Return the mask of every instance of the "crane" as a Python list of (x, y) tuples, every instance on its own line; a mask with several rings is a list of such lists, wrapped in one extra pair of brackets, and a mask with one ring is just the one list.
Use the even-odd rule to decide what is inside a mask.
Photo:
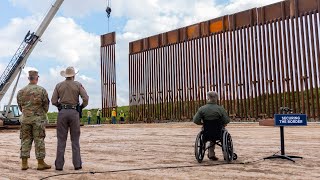
[(24, 67), (28, 58), (39, 41), (41, 37), (45, 31), (64, 1), (65, 0), (56, 0), (54, 4), (53, 4), (38, 28), (37, 28), (36, 32), (30, 33), (30, 31), (26, 34), (24, 38), (19, 47), (12, 58), (9, 63), (0, 77), (0, 103), (13, 81), (17, 78), (13, 91), (10, 97), (9, 102), (4, 108), (5, 112), (4, 114), (0, 113), (0, 128), (1, 126), (1, 120), (3, 125), (5, 121), (9, 121), (14, 118), (7, 117), (9, 111), (13, 111), (14, 116), (17, 120), (17, 116), (19, 116), (18, 109), (17, 105), (11, 105), (12, 100), (19, 80), (22, 70)]

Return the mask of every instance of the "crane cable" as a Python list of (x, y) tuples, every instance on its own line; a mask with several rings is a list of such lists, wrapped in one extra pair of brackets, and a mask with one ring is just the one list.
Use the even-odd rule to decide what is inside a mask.
[(75, 172), (56, 174), (52, 175), (41, 178), (40, 180), (43, 180), (48, 179), (54, 177), (71, 175), (90, 174), (98, 174), (113, 173), (130, 172), (139, 171), (158, 170), (173, 169), (186, 168), (190, 168), (209, 167), (217, 166), (234, 165), (244, 165), (257, 163), (264, 160), (265, 159), (259, 159), (250, 161), (242, 162), (226, 163), (210, 164), (200, 164), (192, 165), (194, 164), (189, 165), (185, 165), (175, 166), (176, 165), (170, 166), (150, 167), (143, 168), (123, 169), (116, 170), (98, 171), (87, 171)]
[(107, 5), (106, 10), (108, 21), (108, 33), (109, 31), (109, 20), (111, 13), (111, 0), (107, 0)]

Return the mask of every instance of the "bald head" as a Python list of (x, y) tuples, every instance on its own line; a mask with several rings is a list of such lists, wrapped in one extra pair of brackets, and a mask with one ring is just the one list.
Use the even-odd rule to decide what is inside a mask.
[(217, 104), (218, 100), (218, 93), (214, 91), (209, 91), (208, 93), (207, 91), (207, 96), (208, 102), (210, 102), (216, 104)]

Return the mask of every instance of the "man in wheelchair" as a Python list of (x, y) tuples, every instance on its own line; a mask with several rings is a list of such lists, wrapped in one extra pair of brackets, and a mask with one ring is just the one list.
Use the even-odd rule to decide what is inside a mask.
[[(202, 130), (198, 135), (196, 140), (195, 147), (195, 154), (197, 159), (199, 163), (202, 162), (204, 154), (206, 149), (208, 149), (208, 158), (214, 161), (218, 160), (215, 154), (215, 144), (221, 146), (224, 154), (224, 160), (231, 161), (235, 159), (232, 144), (232, 140), (230, 135), (225, 128), (230, 121), (230, 120), (225, 109), (217, 104), (218, 100), (218, 93), (210, 90), (207, 94), (207, 104), (199, 108), (197, 112), (193, 118), (193, 122), (198, 125), (203, 125)], [(206, 142), (210, 142), (209, 147), (206, 146)]]

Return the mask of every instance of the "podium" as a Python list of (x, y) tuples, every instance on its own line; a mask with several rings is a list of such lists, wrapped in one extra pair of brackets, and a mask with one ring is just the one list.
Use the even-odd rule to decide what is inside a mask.
[[(293, 162), (295, 162), (296, 161), (292, 159), (295, 158), (301, 158), (302, 160), (302, 157), (298, 156), (287, 155), (285, 154), (284, 135), (284, 127), (287, 126), (307, 126), (307, 118), (306, 114), (275, 114), (274, 117), (274, 126), (279, 126), (280, 130), (280, 136), (281, 150), (281, 154), (275, 154), (271, 156), (266, 157), (263, 159), (270, 159), (279, 158), (289, 160)], [(292, 109), (286, 108), (288, 109), (280, 109), (280, 111), (285, 112), (290, 112), (288, 111)]]

